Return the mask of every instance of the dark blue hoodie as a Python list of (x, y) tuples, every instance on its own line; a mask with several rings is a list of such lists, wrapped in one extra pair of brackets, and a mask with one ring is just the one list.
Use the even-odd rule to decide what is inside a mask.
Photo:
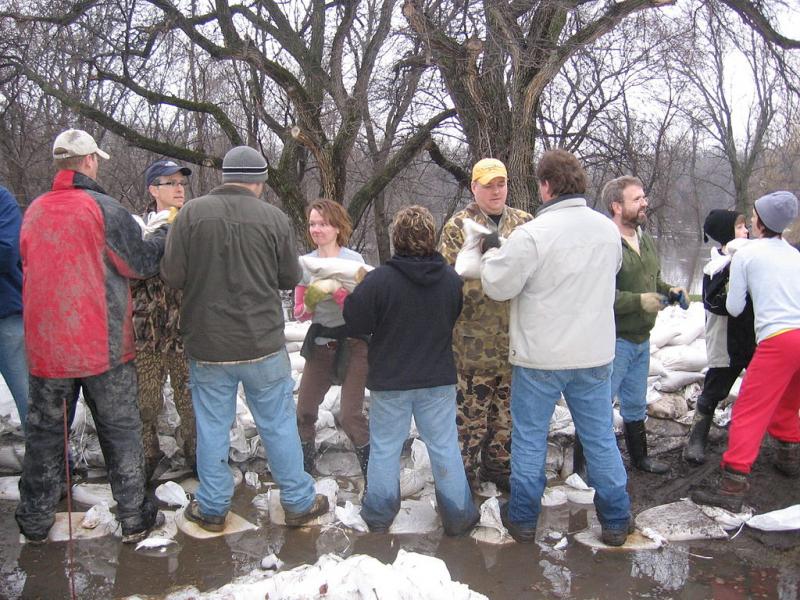
[(351, 334), (372, 334), (368, 356), (369, 369), (366, 387), (377, 391), (419, 389), (455, 384), (457, 380), (452, 348), (452, 331), (462, 307), (462, 280), (439, 253), (423, 257), (393, 256), (386, 264), (369, 273), (345, 301), (343, 315)]
[(19, 247), (19, 242), (21, 222), (21, 211), (15, 199), (5, 187), (0, 186), (0, 318), (22, 313), (22, 300), (21, 296), (22, 284), (22, 274)]

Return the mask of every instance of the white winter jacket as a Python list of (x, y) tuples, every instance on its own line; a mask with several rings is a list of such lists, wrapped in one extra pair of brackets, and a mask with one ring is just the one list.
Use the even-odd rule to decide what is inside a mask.
[(615, 327), (613, 306), (615, 297), (616, 274), (622, 263), (622, 247), (619, 231), (610, 219), (588, 207), (584, 198), (572, 195), (560, 197), (543, 205), (535, 219), (517, 228), (501, 248), (488, 250), (482, 258), (481, 279), (485, 294), (496, 300), (511, 300), (509, 361), (514, 365), (542, 370), (559, 370), (595, 367), (613, 362), (615, 352)]

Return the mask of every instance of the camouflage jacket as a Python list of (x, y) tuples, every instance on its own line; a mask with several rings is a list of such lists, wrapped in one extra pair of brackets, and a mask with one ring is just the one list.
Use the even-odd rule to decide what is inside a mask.
[[(499, 371), (508, 367), (509, 330), (509, 301), (499, 302), (488, 298), (483, 292), (480, 280), (465, 280), (463, 288), (464, 298), (463, 308), (453, 332), (453, 346), (457, 369), (461, 372)], [(508, 237), (516, 227), (530, 221), (533, 217), (527, 212), (506, 206), (498, 226), (480, 210), (476, 203), (472, 202), (464, 209), (453, 216), (443, 228), (439, 244), (439, 251), (451, 265), (455, 264), (456, 257), (463, 244), (464, 238), (462, 227), (464, 219), (469, 218), (499, 233), (502, 237)]]

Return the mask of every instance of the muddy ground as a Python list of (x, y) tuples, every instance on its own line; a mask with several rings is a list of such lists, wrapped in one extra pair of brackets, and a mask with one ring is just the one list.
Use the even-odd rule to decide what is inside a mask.
[[(357, 553), (369, 554), (385, 562), (392, 562), (400, 548), (436, 556), (446, 562), (452, 578), (493, 599), (541, 598), (710, 598), (721, 599), (767, 598), (800, 599), (800, 532), (764, 533), (746, 528), (730, 540), (677, 543), (649, 552), (593, 552), (571, 539), (565, 549), (557, 550), (547, 535), (549, 530), (572, 534), (595, 522), (591, 507), (571, 505), (545, 510), (540, 521), (539, 544), (495, 546), (478, 543), (469, 538), (447, 538), (440, 533), (396, 536), (357, 533), (339, 528), (292, 531), (272, 524), (250, 504), (256, 491), (240, 485), (234, 499), (234, 511), (262, 527), (257, 531), (210, 540), (195, 540), (178, 533), (178, 547), (167, 554), (149, 556), (133, 550), (111, 537), (75, 543), (72, 577), (67, 543), (52, 543), (37, 547), (21, 545), (13, 518), (14, 502), (0, 502), (0, 598), (70, 598), (70, 586), (74, 583), (75, 597), (88, 600), (122, 597), (134, 594), (156, 598), (188, 585), (201, 591), (212, 590), (258, 567), (262, 558), (273, 551), (285, 562), (284, 570), (313, 561), (329, 551), (345, 556)], [(665, 477), (630, 471), (629, 484), (635, 512), (685, 497), (690, 487), (714, 471), (724, 445), (724, 433), (716, 429), (707, 465), (695, 469), (682, 462), (679, 446), (660, 455), (671, 463), (670, 475)], [(800, 503), (800, 481), (785, 478), (771, 467), (772, 448), (768, 439), (754, 468), (749, 502), (759, 513)]]

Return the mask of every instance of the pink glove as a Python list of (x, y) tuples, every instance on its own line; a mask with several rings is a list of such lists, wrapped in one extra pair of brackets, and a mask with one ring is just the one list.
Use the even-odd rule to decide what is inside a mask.
[(313, 315), (305, 311), (305, 306), (304, 302), (306, 287), (307, 286), (297, 285), (294, 291), (295, 304), (294, 307), (294, 318), (300, 321), (305, 321), (311, 319)]
[(340, 308), (343, 308), (344, 303), (345, 299), (350, 293), (343, 287), (341, 287), (332, 294), (332, 298)]

